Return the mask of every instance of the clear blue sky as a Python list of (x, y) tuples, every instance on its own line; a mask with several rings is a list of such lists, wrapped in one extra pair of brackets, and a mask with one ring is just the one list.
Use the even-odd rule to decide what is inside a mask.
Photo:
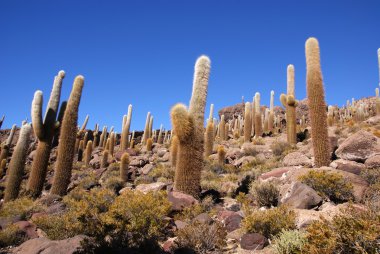
[(1, 88), (0, 113), (7, 116), (3, 127), (8, 127), (15, 123), (19, 124), (26, 117), (30, 118), (30, 107), (34, 92), (37, 88), (43, 91), (45, 105), (49, 96), (54, 75), (61, 69), (66, 71), (61, 100), (67, 99), (75, 76), (81, 74), (85, 76), (85, 85), (81, 102), (79, 123), (83, 121), (86, 114), (90, 115), (89, 127), (93, 128), (95, 123), (110, 126), (114, 125), (118, 132), (121, 128), (122, 116), (126, 113), (129, 104), (133, 104), (132, 129), (143, 129), (147, 112), (151, 111), (154, 117), (154, 127), (158, 128), (161, 122), (170, 129), (169, 111), (172, 106), (179, 101), (188, 105), (191, 93), (194, 62), (199, 55), (206, 54), (212, 59), (207, 104), (214, 103), (217, 109), (240, 102), (242, 94), (250, 101), (256, 91), (262, 93), (262, 103), (269, 104), (270, 89), (275, 91), (276, 105), (280, 105), (279, 94), (286, 91), (286, 66), (291, 63), (296, 67), (296, 96), (299, 100), (305, 97), (305, 64), (304, 45), (307, 38), (312, 36), (319, 38), (327, 103), (343, 105), (347, 99), (373, 95), (378, 82), (377, 50), (380, 46), (380, 1), (324, 0), (318, 1), (284, 0), (270, 1), (226, 1), (222, 0), (206, 1), (72, 1), (38, 0), (34, 1), (2, 0), (0, 6), (0, 84)]

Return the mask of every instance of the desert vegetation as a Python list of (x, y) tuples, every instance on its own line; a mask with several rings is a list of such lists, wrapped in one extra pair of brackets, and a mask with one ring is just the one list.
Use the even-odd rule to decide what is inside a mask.
[[(173, 106), (170, 111), (172, 129), (154, 129), (153, 115), (148, 111), (143, 131), (131, 130), (132, 108), (130, 104), (123, 118), (120, 134), (112, 128), (97, 126), (93, 129), (87, 127), (89, 116), (78, 127), (78, 114), (82, 97), (86, 95), (85, 78), (81, 75), (75, 77), (69, 98), (63, 102), (61, 98), (61, 89), (64, 84), (65, 72), (60, 70), (54, 78), (52, 90), (43, 119), (43, 91), (37, 90), (31, 97), (31, 123), (24, 121), (20, 127), (1, 130), (0, 203), (0, 246), (3, 252), (24, 253), (40, 253), (44, 250), (53, 251), (53, 245), (70, 253), (246, 253), (293, 253), (380, 253), (380, 107), (379, 88), (375, 89), (375, 96), (352, 101), (341, 107), (326, 104), (322, 72), (323, 41), (320, 48), (317, 38), (309, 38), (305, 45), (307, 99), (296, 98), (295, 65), (284, 66), (287, 83), (278, 99), (284, 108), (275, 106), (275, 90), (268, 95), (255, 91), (254, 100), (219, 109), (217, 116), (211, 103), (209, 117), (205, 117), (209, 78), (212, 74), (212, 62), (208, 56), (202, 55), (195, 61), (193, 83), (189, 106), (180, 103)], [(270, 106), (261, 104), (261, 96), (270, 96)], [(0, 125), (7, 119), (2, 117)]]

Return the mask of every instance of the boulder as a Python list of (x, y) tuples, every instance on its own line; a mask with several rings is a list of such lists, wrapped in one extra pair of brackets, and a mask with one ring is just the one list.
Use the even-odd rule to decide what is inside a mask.
[(320, 217), (322, 214), (321, 212), (312, 210), (302, 209), (294, 209), (294, 211), (296, 215), (296, 225), (298, 229), (303, 229), (305, 228), (313, 222), (320, 219)]
[(159, 191), (164, 189), (167, 185), (166, 183), (158, 182), (154, 182), (156, 183), (145, 184), (141, 184), (137, 185), (136, 190), (139, 191), (143, 192), (145, 194), (152, 191), (154, 192)]
[(344, 159), (354, 161), (363, 162), (370, 157), (375, 154), (380, 152), (380, 148), (378, 144), (378, 138), (371, 133), (364, 130), (360, 130), (353, 135), (348, 137), (338, 148), (335, 153), (338, 157)]
[(364, 164), (353, 161), (346, 160), (342, 159), (339, 159), (332, 162), (331, 161), (330, 167), (340, 170), (344, 171), (358, 175), (360, 175), (360, 173), (365, 167), (365, 165)]
[(280, 168), (276, 168), (271, 170), (271, 171), (261, 174), (259, 177), (260, 180), (266, 180), (273, 177), (276, 178), (280, 178), (286, 175), (290, 170), (294, 169), (294, 167), (282, 167)]
[(365, 167), (370, 168), (368, 169), (379, 168), (380, 166), (380, 154), (376, 154), (368, 158), (365, 162)]
[(290, 184), (285, 184), (280, 188), (279, 197), (279, 203), (285, 204), (291, 208), (308, 209), (316, 206), (322, 202), (322, 198), (318, 195), (316, 191), (305, 184), (297, 181)]
[(235, 161), (233, 165), (236, 167), (240, 167), (250, 163), (256, 160), (257, 159), (253, 156), (245, 156)]
[(149, 164), (149, 157), (147, 156), (137, 156), (135, 157), (131, 160), (129, 165), (131, 166), (140, 167), (144, 167), (148, 162)]
[(19, 221), (13, 224), (16, 225), (17, 225), (21, 231), (25, 233), (26, 237), (29, 239), (37, 238), (38, 237), (37, 230), (36, 232), (37, 228), (36, 225), (28, 221)]
[(154, 166), (155, 165), (150, 164), (146, 164), (142, 169), (142, 171), (141, 169), (142, 174), (147, 175), (153, 170)]
[(243, 219), (241, 215), (236, 212), (234, 212), (234, 213), (224, 219), (223, 222), (225, 226), (225, 228), (227, 232), (231, 232), (239, 228), (242, 220)]
[(312, 165), (312, 161), (307, 156), (302, 153), (298, 152), (293, 152), (286, 155), (283, 160), (283, 165), (286, 166), (298, 166), (311, 167)]
[(240, 240), (240, 245), (242, 249), (249, 250), (260, 250), (262, 249), (269, 244), (268, 239), (262, 235), (257, 233), (247, 233), (242, 236)]
[(193, 196), (180, 192), (176, 191), (170, 191), (172, 192), (168, 192), (168, 199), (172, 204), (172, 211), (181, 211), (185, 208), (199, 203)]
[(11, 252), (14, 254), (73, 254), (77, 252), (81, 249), (81, 242), (88, 237), (83, 235), (79, 235), (74, 237), (62, 240), (54, 241), (50, 240), (46, 238), (37, 238), (29, 240), (25, 242)]

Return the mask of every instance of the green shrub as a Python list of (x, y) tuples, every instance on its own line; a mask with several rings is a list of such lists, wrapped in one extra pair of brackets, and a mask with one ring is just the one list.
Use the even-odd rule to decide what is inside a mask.
[(279, 192), (279, 190), (276, 185), (270, 182), (255, 182), (251, 185), (250, 189), (250, 193), (254, 196), (255, 200), (259, 206), (267, 206), (265, 207), (277, 206), (278, 202)]
[(243, 219), (242, 224), (246, 232), (251, 233), (259, 233), (263, 235), (268, 238), (271, 238), (277, 235), (284, 229), (296, 229), (295, 220), (296, 216), (294, 211), (290, 210), (284, 206), (279, 207), (266, 210), (260, 210), (248, 211), (246, 217)]
[(275, 156), (279, 156), (283, 155), (283, 153), (291, 148), (291, 146), (288, 142), (280, 141), (277, 140), (271, 144), (270, 147), (270, 148)]
[(16, 246), (27, 240), (25, 233), (21, 231), (17, 225), (11, 225), (2, 230), (0, 230), (0, 248), (3, 248), (9, 246)]
[(157, 180), (159, 178), (164, 178), (168, 180), (174, 181), (174, 170), (170, 165), (162, 164), (158, 164), (148, 175), (152, 177)]
[(276, 237), (274, 239), (274, 243), (273, 248), (276, 254), (299, 254), (304, 253), (303, 248), (306, 242), (306, 239), (305, 234), (297, 230), (282, 230), (280, 234)]
[(36, 203), (31, 199), (27, 197), (22, 197), (15, 200), (4, 203), (0, 210), (0, 217), (15, 217), (19, 216), (21, 220), (25, 220), (29, 219), (32, 214), (44, 210), (44, 206), (40, 204)]
[(328, 172), (321, 170), (312, 170), (304, 175), (300, 176), (298, 180), (314, 189), (320, 195), (325, 198), (335, 202), (339, 202), (351, 200), (353, 198), (352, 191), (353, 187), (352, 184), (347, 181), (341, 174), (333, 172)]
[(380, 168), (376, 168), (372, 169), (365, 169), (361, 171), (361, 176), (371, 185), (378, 183), (380, 183)]
[(305, 253), (351, 253), (355, 254), (364, 253), (379, 253), (380, 226), (380, 215), (368, 210), (360, 210), (349, 207), (334, 217), (332, 221), (323, 220), (312, 223), (307, 229), (307, 242), (305, 246)]
[(196, 221), (189, 225), (182, 229), (181, 229), (176, 233), (177, 237), (175, 241), (175, 245), (176, 253), (186, 253), (186, 251), (192, 251), (196, 253), (204, 254), (209, 253), (221, 253), (222, 249), (226, 244), (226, 240), (225, 240), (227, 233), (224, 228), (219, 222), (215, 222), (210, 225), (205, 223), (201, 223)]

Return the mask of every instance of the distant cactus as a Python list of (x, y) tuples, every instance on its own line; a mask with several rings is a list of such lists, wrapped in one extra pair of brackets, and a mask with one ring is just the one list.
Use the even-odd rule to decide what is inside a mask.
[(85, 153), (85, 165), (88, 167), (90, 163), (92, 153), (93, 145), (92, 141), (91, 140), (87, 142)]
[(298, 102), (295, 98), (294, 72), (294, 66), (292, 65), (288, 65), (287, 70), (287, 94), (281, 94), (280, 99), (281, 103), (282, 103), (286, 110), (286, 119), (287, 139), (288, 143), (292, 144), (296, 144), (297, 142), (296, 123), (296, 108), (298, 104)]
[(65, 76), (65, 71), (60, 71), (54, 80), (53, 87), (45, 114), (44, 121), (42, 118), (42, 112), (43, 96), (41, 91), (36, 91), (32, 104), (32, 111), (31, 109), (33, 129), (35, 134), (39, 141), (29, 177), (27, 185), (27, 192), (33, 197), (37, 197), (41, 194), (46, 176), (53, 139), (59, 123), (56, 119), (58, 113), (58, 109), (60, 101), (62, 82)]
[(264, 114), (263, 113), (264, 119), (264, 130), (263, 130), (265, 134), (266, 132), (266, 135), (269, 131), (269, 127), (268, 129), (269, 123), (269, 110), (270, 109), (266, 108)]
[(251, 115), (251, 104), (248, 102), (245, 103), (244, 120), (244, 142), (250, 142), (251, 140), (251, 130), (252, 126)]
[(268, 128), (269, 132), (273, 133), (274, 131), (274, 91), (272, 90), (270, 94), (270, 108), (268, 120)]
[(148, 138), (146, 142), (146, 150), (148, 151), (152, 151), (153, 141), (153, 139), (152, 138)]
[(225, 158), (226, 152), (224, 148), (225, 147), (221, 145), (217, 147), (219, 148), (217, 150), (218, 158), (218, 163), (220, 166), (224, 166), (225, 162)]
[(316, 167), (327, 166), (330, 164), (330, 152), (328, 134), (327, 130), (326, 107), (320, 60), (320, 53), (318, 41), (314, 38), (309, 38), (306, 42), (305, 46), (307, 71), (307, 93), (310, 117), (311, 125), (311, 134), (313, 146)]
[(115, 132), (113, 132), (110, 134), (109, 143), (109, 151), (111, 158), (114, 154), (114, 148), (115, 144), (116, 136)]
[(163, 142), (163, 125), (161, 124), (158, 137), (157, 138), (157, 143), (162, 144)]
[(67, 192), (67, 188), (70, 182), (72, 168), (74, 156), (74, 151), (76, 138), (78, 115), (78, 110), (83, 87), (84, 83), (84, 77), (79, 75), (75, 78), (73, 86), (67, 105), (64, 116), (62, 122), (61, 128), (60, 141), (58, 147), (58, 154), (56, 163), (55, 168), (55, 173), (51, 190), (51, 194), (61, 195), (65, 195)]
[(109, 152), (107, 149), (103, 151), (103, 154), (101, 162), (101, 168), (105, 168), (108, 167), (108, 162)]
[(170, 160), (172, 168), (175, 169), (176, 165), (178, 152), (179, 140), (177, 136), (175, 135), (174, 135), (171, 141), (170, 152)]
[(255, 95), (255, 125), (254, 123), (255, 129), (255, 138), (261, 137), (263, 133), (262, 126), (262, 119), (260, 103), (260, 93), (257, 92)]
[(3, 159), (7, 159), (7, 158), (9, 154), (10, 147), (12, 143), (16, 128), (16, 125), (13, 125), (11, 129), (10, 133), (7, 139), (4, 144), (1, 145), (1, 149), (0, 160), (1, 162)]
[(213, 122), (209, 120), (208, 120), (205, 133), (205, 145), (204, 149), (205, 151), (205, 155), (206, 159), (210, 154), (211, 156), (213, 148), (214, 140), (214, 133)]
[(223, 114), (221, 117), (221, 119), (219, 125), (219, 136), (221, 140), (225, 140), (227, 139), (226, 136), (225, 127), (226, 123), (225, 122), (225, 118)]
[(146, 142), (146, 141), (149, 137), (149, 131), (150, 115), (151, 117), (150, 112), (148, 112), (147, 115), (145, 125), (144, 132), (142, 140), (142, 144), (144, 144), (145, 146)]
[(210, 67), (210, 62), (209, 58), (205, 56), (202, 56), (197, 59), (195, 67), (192, 94), (188, 111), (183, 104), (178, 104), (173, 107), (171, 111), (171, 118), (173, 129), (179, 140), (178, 154), (175, 173), (174, 186), (175, 190), (189, 194), (198, 198), (200, 190), (200, 184), (201, 172), (203, 168), (204, 132), (204, 116)]
[(4, 173), (5, 175), (7, 161), (8, 160), (4, 159), (2, 161), (1, 159), (0, 166), (0, 178), (3, 177)]
[(0, 120), (0, 130), (1, 128), (5, 118), (5, 116), (4, 114)]
[(121, 151), (126, 151), (129, 146), (129, 139), (128, 141), (130, 128), (131, 123), (132, 113), (132, 105), (129, 105), (128, 107), (128, 111), (125, 124), (123, 126), (121, 137)]
[(99, 145), (99, 147), (103, 147), (104, 148), (106, 144), (105, 145), (106, 141), (107, 131), (107, 126), (104, 126), (102, 132), (100, 136)]
[(148, 138), (152, 138), (153, 136), (153, 117), (151, 114), (148, 127), (149, 134)]
[(376, 115), (380, 115), (380, 101), (379, 92), (379, 88), (376, 88), (375, 93), (376, 91)]
[(93, 132), (93, 148), (97, 147), (99, 144), (99, 125), (97, 124), (96, 123), (95, 128)]
[(120, 167), (120, 177), (123, 182), (127, 182), (128, 178), (128, 170), (130, 159), (129, 160), (129, 155), (126, 151), (122, 156), (121, 158)]
[(328, 106), (327, 120), (328, 126), (333, 126), (334, 120), (334, 110), (333, 106), (329, 105), (331, 106)]
[(31, 131), (32, 129), (30, 124), (24, 124), (21, 128), (19, 137), (10, 162), (9, 165), (4, 196), (4, 202), (8, 202), (17, 198), (19, 193), (25, 166), (28, 148), (29, 148)]
[(84, 141), (82, 140), (80, 140), (78, 150), (78, 162), (81, 162), (83, 157), (84, 149)]

